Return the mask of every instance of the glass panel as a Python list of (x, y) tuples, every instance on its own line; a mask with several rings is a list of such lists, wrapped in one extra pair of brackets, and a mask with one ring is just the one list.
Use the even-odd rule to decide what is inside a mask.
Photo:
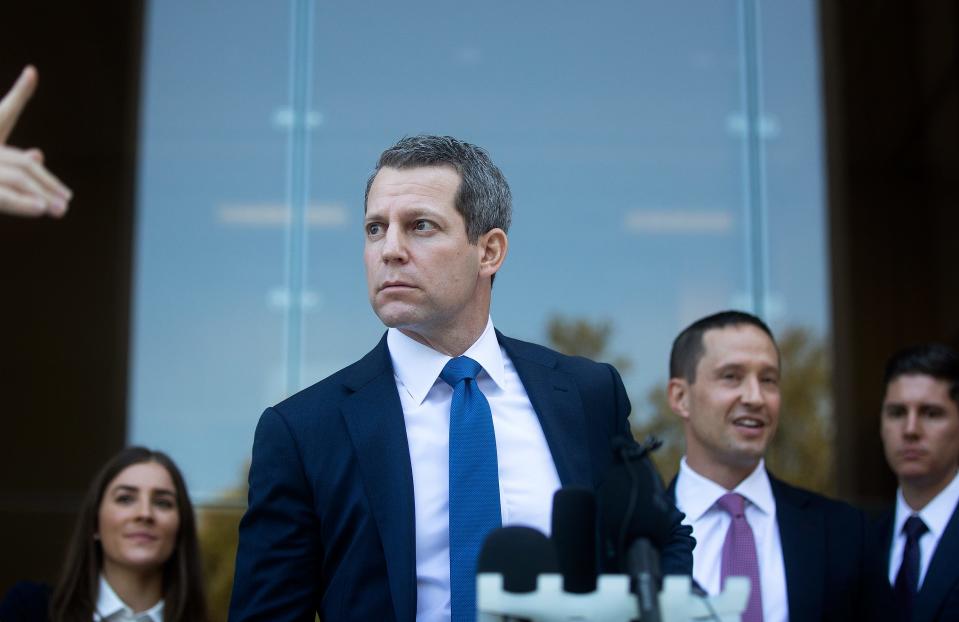
[(777, 332), (783, 358), (783, 405), (780, 426), (770, 457), (770, 468), (784, 477), (814, 489), (835, 493), (834, 463), (832, 457), (835, 428), (831, 399), (829, 295), (828, 281), (822, 105), (816, 3), (759, 3), (761, 45), (763, 114), (761, 126), (763, 136), (766, 198), (768, 203), (770, 295), (769, 315)]
[(287, 134), (282, 125), (282, 109), (288, 99), (288, 58), (289, 16), (284, 6), (248, 1), (228, 4), (159, 2), (149, 4), (145, 55), (139, 174), (129, 440), (168, 451), (186, 473), (195, 500), (212, 501), (225, 488), (237, 485), (249, 455), (253, 430), (261, 409), (285, 395), (284, 342), (284, 259), (286, 230)]
[[(448, 2), (369, 7), (346, 3), (291, 2), (282, 12), (251, 1), (224, 9), (169, 3), (150, 5), (145, 71), (130, 439), (168, 447), (187, 469), (199, 499), (210, 499), (233, 483), (247, 456), (252, 427), (261, 407), (361, 357), (383, 331), (366, 302), (361, 256), (362, 198), (366, 177), (380, 151), (401, 135), (423, 131), (458, 135), (488, 148), (513, 184), (516, 208), (510, 257), (497, 282), (493, 313), (498, 326), (513, 336), (547, 342), (549, 321), (557, 315), (612, 326), (603, 357), (632, 362), (623, 374), (644, 417), (643, 395), (664, 380), (666, 352), (676, 331), (696, 317), (722, 307), (763, 308), (775, 326), (804, 325), (820, 340), (827, 334), (820, 136), (814, 14), (812, 4), (704, 3), (607, 3), (554, 6), (548, 14), (530, 5), (492, 2), (472, 8), (468, 21)], [(758, 53), (758, 170), (749, 167), (746, 62), (747, 51)], [(307, 236), (304, 263), (296, 255), (300, 230), (290, 228), (289, 199), (310, 187), (310, 200), (299, 202)], [(768, 264), (768, 295), (754, 301), (754, 266)], [(763, 230), (752, 226), (748, 209), (756, 204), (768, 215)], [(290, 129), (308, 131), (309, 143), (296, 151)], [(304, 291), (290, 290), (299, 266), (305, 271)], [(755, 11), (752, 45), (744, 25), (749, 7)], [(297, 83), (310, 97), (297, 99)], [(755, 244), (764, 231), (770, 242)], [(298, 185), (297, 170), (309, 175)]]
[(829, 297), (827, 283), (827, 267), (823, 130), (821, 111), (822, 102), (818, 56), (817, 16), (814, 3), (762, 3), (763, 73), (763, 95), (765, 110), (762, 123), (765, 148), (766, 189), (769, 206), (770, 266), (772, 288), (770, 313), (783, 323), (806, 326), (822, 338), (828, 334)]
[[(384, 330), (367, 303), (362, 256), (363, 191), (378, 154), (401, 136), (423, 132), (450, 134), (486, 147), (512, 184), (515, 205), (510, 254), (494, 288), (493, 319), (503, 333), (615, 362), (633, 399), (637, 432), (654, 428), (673, 442), (661, 456), (669, 471), (682, 449), (676, 419), (665, 407), (663, 393), (669, 348), (676, 333), (693, 319), (723, 308), (762, 309), (783, 343), (791, 431), (779, 435), (773, 460), (788, 480), (797, 461), (829, 465), (818, 453), (831, 442), (825, 340), (829, 335), (824, 223), (824, 194), (815, 2), (761, 3), (755, 0), (570, 3), (533, 4), (497, 0), (468, 6), (428, 0), (411, 3), (270, 3), (247, 0), (227, 4), (149, 3), (143, 84), (129, 440), (167, 450), (182, 467), (204, 512), (204, 540), (214, 611), (222, 613), (229, 592), (236, 514), (222, 506), (240, 506), (254, 427), (262, 408), (350, 363), (373, 347)], [(804, 482), (822, 488), (822, 472)]]

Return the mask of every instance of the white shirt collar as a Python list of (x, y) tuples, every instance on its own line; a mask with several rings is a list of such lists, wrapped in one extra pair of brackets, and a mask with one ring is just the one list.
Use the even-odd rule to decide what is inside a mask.
[(101, 573), (99, 583), (98, 594), (94, 620), (109, 620), (118, 614), (122, 614), (121, 619), (133, 619), (143, 622), (163, 622), (164, 600), (160, 599), (158, 603), (144, 612), (133, 612), (131, 608), (120, 599), (103, 575)]
[[(422, 404), (430, 390), (438, 380), (440, 372), (452, 357), (437, 351), (409, 337), (396, 328), (390, 328), (386, 337), (395, 375), (417, 405)], [(498, 390), (504, 390), (506, 377), (504, 360), (490, 317), (481, 335), (464, 354), (480, 363), (484, 371), (494, 382)]]
[(684, 455), (680, 464), (680, 476), (676, 485), (684, 487), (683, 497), (685, 505), (684, 510), (690, 522), (694, 522), (715, 506), (716, 502), (727, 492), (736, 492), (744, 497), (761, 511), (771, 517), (775, 516), (775, 501), (763, 458), (757, 466), (733, 491), (729, 491), (715, 482), (698, 473), (689, 466)]
[(918, 515), (937, 540), (941, 538), (955, 509), (959, 503), (959, 471), (950, 483), (920, 511), (916, 512), (905, 501), (901, 487), (897, 491), (897, 496), (894, 535), (900, 535), (905, 522), (911, 515)]

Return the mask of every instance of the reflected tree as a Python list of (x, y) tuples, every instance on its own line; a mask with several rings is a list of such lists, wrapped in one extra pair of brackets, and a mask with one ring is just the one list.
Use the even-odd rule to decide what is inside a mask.
[(779, 342), (783, 371), (781, 384), (782, 408), (777, 434), (768, 453), (767, 462), (771, 471), (781, 478), (812, 490), (835, 495), (834, 458), (835, 425), (832, 411), (829, 357), (824, 343), (804, 328), (785, 329)]
[[(649, 408), (642, 422), (638, 427), (634, 420), (634, 434), (637, 438), (652, 434), (664, 442), (662, 446), (652, 454), (653, 460), (667, 484), (674, 478), (678, 470), (679, 462), (685, 451), (684, 434), (680, 419), (669, 408), (665, 383), (653, 385), (646, 393), (646, 402)], [(643, 416), (634, 414), (634, 419)]]
[(233, 582), (235, 558), (238, 542), (238, 531), (239, 523), (246, 506), (247, 493), (246, 468), (243, 469), (242, 484), (223, 492), (213, 504), (203, 506), (199, 513), (199, 535), (207, 593), (210, 622), (226, 622)]
[(547, 335), (550, 347), (564, 354), (586, 357), (598, 361), (610, 362), (622, 374), (628, 373), (632, 366), (631, 361), (624, 356), (606, 352), (613, 329), (612, 323), (608, 321), (592, 321), (580, 318), (567, 318), (561, 315), (554, 315), (547, 322)]

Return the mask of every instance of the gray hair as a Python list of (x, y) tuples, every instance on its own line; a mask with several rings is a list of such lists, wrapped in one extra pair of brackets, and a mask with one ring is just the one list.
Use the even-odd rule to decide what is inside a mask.
[(428, 166), (449, 166), (455, 169), (462, 178), (454, 200), (455, 207), (464, 218), (468, 241), (474, 245), (481, 235), (497, 227), (507, 233), (511, 223), (512, 201), (510, 188), (500, 169), (493, 163), (484, 149), (449, 136), (423, 135), (404, 137), (381, 154), (374, 170), (367, 181), (364, 205), (365, 210), (373, 180), (382, 167), (401, 169)]

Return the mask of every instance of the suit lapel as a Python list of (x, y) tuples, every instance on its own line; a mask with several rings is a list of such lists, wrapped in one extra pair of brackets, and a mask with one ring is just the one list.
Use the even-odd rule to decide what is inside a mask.
[(959, 565), (957, 561), (959, 557), (959, 506), (954, 510), (949, 522), (937, 546), (915, 602), (915, 609), (913, 617), (914, 622), (930, 622), (936, 619), (937, 613), (950, 590), (956, 589), (959, 582)]
[(790, 620), (808, 620), (821, 619), (823, 611), (823, 582), (822, 571), (826, 566), (826, 553), (823, 535), (825, 531), (824, 517), (822, 513), (804, 511), (810, 497), (803, 491), (786, 486), (771, 476), (769, 477), (776, 503), (776, 509), (786, 576), (789, 616)]
[(676, 503), (676, 491), (678, 476), (678, 472), (673, 478), (667, 487), (666, 492), (671, 502), (675, 505)]
[[(341, 411), (353, 443), (371, 510), (383, 543), (389, 582), (397, 621), (414, 621), (416, 604), (415, 523), (412, 473), (404, 417), (384, 336), (376, 348), (355, 365), (343, 385), (355, 392), (342, 403)], [(588, 450), (586, 418), (578, 388), (570, 375), (556, 369), (556, 358), (544, 350), (525, 348), (523, 343), (505, 337), (497, 331), (497, 337), (514, 364), (543, 430), (561, 481), (564, 486), (593, 486)]]
[(389, 583), (397, 621), (411, 621), (415, 618), (416, 597), (415, 542), (415, 521), (412, 473), (404, 418), (392, 371), (385, 335), (376, 348), (360, 361), (344, 384), (355, 393), (342, 402), (341, 411), (353, 443), (368, 502), (383, 544)]
[(884, 619), (880, 616), (895, 613), (897, 607), (892, 587), (889, 582), (888, 575), (893, 534), (893, 527), (895, 510), (891, 509), (881, 515), (868, 525), (868, 529), (866, 557), (866, 599), (871, 609), (870, 613), (877, 619)]
[(590, 480), (591, 470), (586, 440), (588, 432), (584, 410), (578, 388), (570, 375), (556, 369), (556, 358), (546, 350), (526, 348), (522, 342), (507, 338), (497, 331), (497, 337), (512, 361), (522, 382), (543, 430), (562, 485), (590, 487), (596, 484)]
[(895, 513), (894, 508), (892, 511), (884, 513), (876, 522), (876, 533), (882, 548), (881, 553), (885, 560), (885, 564), (888, 569), (889, 559), (891, 552), (893, 537), (893, 528)]

